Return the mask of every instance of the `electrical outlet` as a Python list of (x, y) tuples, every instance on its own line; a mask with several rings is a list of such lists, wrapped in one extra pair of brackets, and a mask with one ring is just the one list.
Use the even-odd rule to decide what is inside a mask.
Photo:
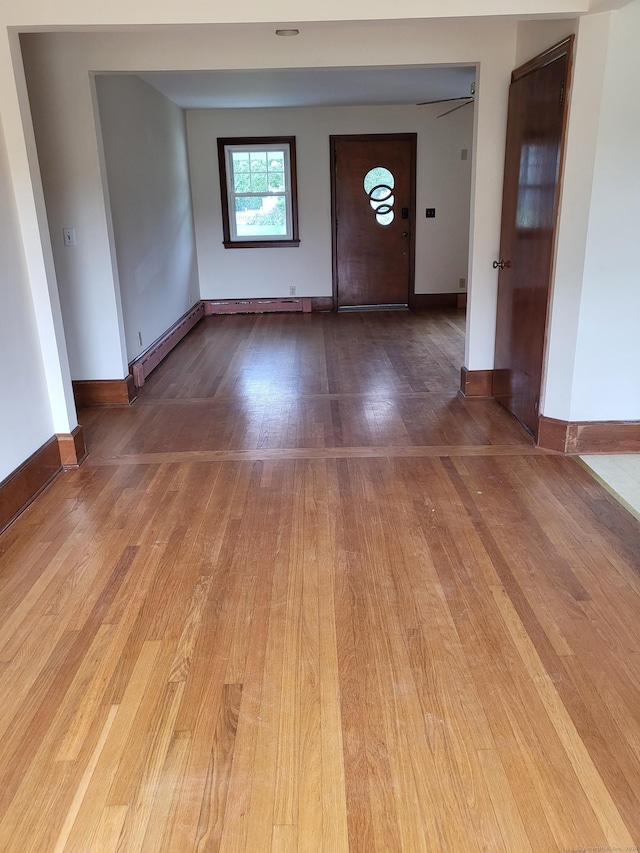
[(71, 247), (76, 245), (75, 228), (63, 228), (63, 239), (65, 247)]
[(291, 285), (290, 288), (290, 296), (295, 296), (296, 294), (296, 287), (295, 285)]
[(459, 289), (464, 289), (466, 286), (466, 279), (464, 278), (460, 278), (459, 281)]
[(142, 346), (142, 335), (140, 331), (138, 331), (138, 337), (139, 345)]
[(435, 218), (436, 213), (435, 208), (426, 208), (426, 218)]

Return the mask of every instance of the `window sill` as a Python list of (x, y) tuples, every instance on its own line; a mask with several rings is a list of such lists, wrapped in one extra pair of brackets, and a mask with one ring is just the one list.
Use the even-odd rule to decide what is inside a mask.
[(250, 241), (223, 241), (224, 249), (262, 248), (285, 248), (298, 247), (300, 243), (299, 239), (295, 240), (272, 240)]

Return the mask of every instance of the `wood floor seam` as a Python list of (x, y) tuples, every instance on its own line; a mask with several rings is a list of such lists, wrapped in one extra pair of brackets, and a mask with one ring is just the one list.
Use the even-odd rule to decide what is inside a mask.
[(332, 448), (300, 448), (256, 450), (162, 452), (105, 457), (89, 456), (86, 463), (87, 467), (96, 466), (162, 464), (200, 462), (218, 462), (225, 461), (236, 462), (249, 461), (323, 459), (409, 458), (474, 456), (478, 457), (531, 456), (558, 456), (555, 452), (534, 447), (508, 446), (452, 446), (422, 447), (416, 446), (404, 447), (393, 447), (372, 448), (364, 447)]

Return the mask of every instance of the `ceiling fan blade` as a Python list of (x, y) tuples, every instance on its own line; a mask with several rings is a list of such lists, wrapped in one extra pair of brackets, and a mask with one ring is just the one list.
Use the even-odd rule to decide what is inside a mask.
[(475, 99), (471, 98), (464, 103), (457, 106), (437, 116), (439, 118), (446, 116), (463, 107), (469, 105), (467, 104), (473, 103)]
[(440, 99), (417, 103), (418, 106), (423, 105), (428, 105), (433, 104), (450, 102), (464, 100), (473, 100), (473, 96), (461, 96), (454, 98)]

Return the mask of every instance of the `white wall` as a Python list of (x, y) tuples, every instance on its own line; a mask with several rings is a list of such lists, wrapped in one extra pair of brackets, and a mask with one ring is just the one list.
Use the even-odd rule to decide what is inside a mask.
[(640, 221), (640, 98), (637, 92), (640, 73), (640, 0), (635, 0), (630, 5), (612, 14), (594, 168), (577, 339), (570, 420), (640, 420), (640, 384), (637, 377), (640, 360), (640, 269), (638, 249)]
[(157, 338), (199, 298), (184, 111), (134, 75), (100, 75), (95, 78), (110, 206), (128, 361), (132, 359)]
[(18, 37), (15, 32), (0, 32), (0, 114), (3, 124), (11, 192), (9, 205), (14, 203), (18, 223), (17, 244), (24, 259), (37, 330), (40, 351), (54, 430), (58, 434), (70, 433), (77, 424), (64, 332), (51, 246), (46, 227), (46, 214), (41, 180)]
[(518, 24), (516, 59), (517, 66), (524, 64), (552, 46), (558, 43), (577, 31), (578, 25), (578, 19), (560, 19), (556, 20), (537, 21), (537, 20), (524, 21)]
[[(35, 33), (24, 36), (26, 64), (41, 150), (40, 157), (62, 302), (74, 378), (120, 378), (126, 373), (126, 354), (116, 275), (112, 261), (93, 110), (90, 72), (142, 71), (244, 67), (249, 55), (255, 68), (369, 65), (382, 60), (390, 65), (435, 64), (479, 64), (474, 131), (476, 154), (472, 167), (475, 177), (472, 206), (467, 341), (467, 366), (474, 370), (493, 367), (497, 277), (490, 264), (498, 249), (508, 80), (515, 61), (516, 21), (438, 21), (325, 24), (307, 24), (300, 39), (276, 39), (271, 24), (115, 33)], [(61, 228), (75, 225), (79, 244), (72, 252), (61, 245)]]
[(569, 120), (549, 326), (542, 414), (567, 421), (640, 420), (640, 396), (635, 369), (640, 360), (640, 338), (637, 331), (640, 314), (640, 292), (636, 252), (637, 224), (640, 220), (640, 169), (637, 158), (637, 139), (640, 132), (640, 105), (635, 85), (640, 67), (637, 46), (640, 41), (640, 0), (635, 0), (621, 10), (582, 17), (579, 21), (570, 100)]
[(22, 248), (2, 129), (0, 125), (0, 258), (0, 298), (2, 302), (0, 313), (0, 387), (3, 391), (0, 420), (0, 482), (53, 435), (54, 431), (34, 310)]
[(595, 158), (611, 15), (605, 13), (580, 18), (572, 74), (563, 181), (561, 192), (554, 274), (551, 296), (545, 371), (541, 411), (547, 417), (570, 420), (578, 329)]
[[(469, 105), (441, 118), (437, 116), (455, 104), (441, 104), (416, 109), (426, 110), (423, 127), (418, 133), (416, 265), (416, 293), (466, 292), (467, 288), (459, 288), (460, 280), (468, 277), (471, 188), (474, 136), (474, 105)], [(428, 206), (436, 209), (436, 219), (426, 219), (425, 210)], [(462, 159), (462, 151), (466, 151), (466, 160)]]
[[(289, 285), (295, 285), (299, 296), (332, 296), (331, 221), (329, 135), (365, 133), (417, 133), (416, 293), (458, 291), (459, 279), (467, 277), (473, 108), (466, 108), (440, 120), (436, 118), (443, 106), (413, 107), (388, 107), (228, 110), (188, 110), (187, 117), (192, 184), (202, 298), (289, 296)], [(296, 136), (300, 246), (296, 248), (235, 250), (225, 250), (222, 244), (222, 225), (216, 137), (287, 135)], [(436, 207), (436, 219), (426, 220), (423, 208)], [(469, 150), (469, 160), (461, 161), (461, 148)]]
[[(41, 51), (31, 38), (22, 40), (24, 60), (49, 226), (72, 379), (123, 379), (128, 372), (119, 290), (109, 238), (108, 210), (103, 190), (96, 120), (95, 92), (86, 59), (74, 51)], [(76, 236), (76, 246), (64, 247), (62, 231), (66, 227), (74, 227)]]

